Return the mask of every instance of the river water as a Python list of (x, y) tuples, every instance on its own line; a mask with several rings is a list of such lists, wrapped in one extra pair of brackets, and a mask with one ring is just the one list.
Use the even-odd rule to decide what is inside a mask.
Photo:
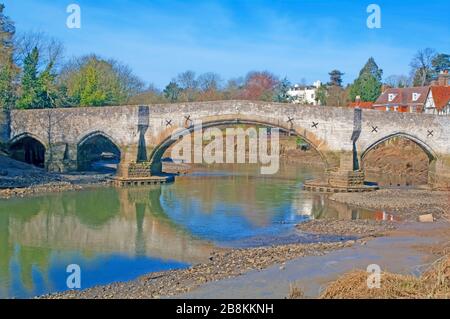
[(256, 168), (235, 166), (201, 170), (186, 176), (177, 177), (175, 184), (138, 188), (100, 188), (18, 199), (0, 200), (0, 298), (24, 298), (68, 289), (66, 281), (68, 277), (67, 266), (75, 264), (80, 266), (82, 288), (114, 282), (132, 280), (145, 273), (180, 268), (208, 260), (211, 251), (219, 247), (249, 247), (284, 242), (312, 242), (320, 240), (338, 240), (342, 238), (322, 237), (299, 233), (294, 230), (295, 224), (311, 218), (325, 218), (329, 217), (346, 219), (367, 218), (382, 218), (383, 214), (349, 207), (329, 201), (324, 196), (301, 191), (303, 180), (318, 177), (323, 173), (317, 170), (292, 164), (282, 167), (277, 175), (261, 176)]

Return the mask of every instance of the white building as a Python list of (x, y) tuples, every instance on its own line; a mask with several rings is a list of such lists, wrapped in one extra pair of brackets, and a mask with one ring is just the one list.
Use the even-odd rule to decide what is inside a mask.
[(439, 86), (432, 86), (430, 89), (424, 108), (424, 113), (428, 114), (445, 115), (450, 115), (450, 86), (445, 87)]
[(317, 81), (311, 86), (307, 86), (295, 84), (288, 92), (288, 93), (292, 98), (293, 96), (293, 103), (300, 104), (319, 105), (319, 103), (316, 99), (317, 95), (317, 89), (322, 85), (321, 81)]
[(430, 88), (424, 107), (424, 113), (429, 114), (446, 115), (450, 115), (450, 91), (449, 80), (450, 76), (447, 70), (439, 74), (437, 82), (436, 80)]

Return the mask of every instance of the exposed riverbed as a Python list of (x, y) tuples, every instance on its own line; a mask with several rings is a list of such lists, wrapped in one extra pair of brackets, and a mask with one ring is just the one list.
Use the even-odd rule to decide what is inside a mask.
[[(152, 187), (120, 189), (106, 187), (107, 174), (95, 174), (55, 175), (15, 162), (10, 163), (7, 177), (1, 181), (8, 188), (0, 191), (0, 226), (2, 230), (0, 237), (0, 297), (29, 297), (48, 294), (53, 298), (94, 297), (98, 298), (119, 297), (133, 298), (172, 296), (200, 289), (205, 284), (245, 275), (248, 271), (277, 267), (284, 269), (285, 262), (312, 256), (320, 257), (331, 252), (365, 244), (373, 238), (391, 234), (406, 222), (415, 222), (421, 214), (432, 214), (436, 220), (445, 222), (448, 218), (449, 206), (448, 193), (422, 190), (388, 190), (367, 194), (337, 194), (330, 197), (301, 191), (301, 185), (306, 179), (317, 178), (323, 174), (323, 168), (290, 160), (275, 176), (261, 176), (257, 167), (228, 165), (197, 167), (186, 176), (179, 176), (174, 184)], [(68, 264), (79, 264), (82, 270), (82, 291), (65, 292)]]
[[(313, 249), (301, 245), (314, 245), (319, 242), (337, 248), (349, 241), (353, 241), (358, 235), (324, 234), (295, 230), (295, 225), (313, 218), (366, 219), (378, 219), (384, 217), (366, 209), (351, 209), (345, 205), (331, 203), (324, 196), (302, 192), (301, 187), (303, 180), (320, 176), (321, 171), (295, 165), (283, 166), (277, 176), (260, 177), (257, 168), (226, 167), (221, 170), (198, 171), (187, 176), (178, 177), (174, 184), (153, 187), (121, 189), (101, 187), (58, 193), (51, 193), (21, 198), (14, 197), (7, 200), (0, 200), (1, 235), (0, 242), (2, 254), (0, 258), (2, 272), (0, 276), (0, 293), (2, 297), (29, 297), (66, 290), (67, 264), (79, 264), (83, 272), (82, 283), (83, 288), (131, 280), (148, 273), (179, 269), (209, 262), (211, 254), (242, 248), (254, 249), (254, 267), (265, 266), (296, 256), (313, 253), (322, 253), (320, 248)], [(257, 247), (268, 247), (273, 245), (283, 247), (294, 245), (299, 254), (291, 254), (289, 249), (283, 248), (268, 250), (269, 256), (278, 256), (264, 262), (260, 261)], [(236, 270), (223, 275), (230, 276), (242, 269), (236, 266)]]

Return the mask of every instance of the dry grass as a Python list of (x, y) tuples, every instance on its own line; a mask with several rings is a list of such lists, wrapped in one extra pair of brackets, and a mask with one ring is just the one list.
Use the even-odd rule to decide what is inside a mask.
[(303, 290), (299, 287), (292, 284), (290, 284), (290, 290), (288, 299), (302, 299), (304, 298), (304, 294)]
[(450, 255), (446, 255), (436, 261), (430, 267), (420, 278), (412, 276), (387, 273), (382, 273), (381, 278), (381, 288), (368, 289), (367, 285), (368, 272), (359, 270), (348, 273), (329, 285), (320, 297), (322, 299), (410, 299), (437, 298), (450, 299)]

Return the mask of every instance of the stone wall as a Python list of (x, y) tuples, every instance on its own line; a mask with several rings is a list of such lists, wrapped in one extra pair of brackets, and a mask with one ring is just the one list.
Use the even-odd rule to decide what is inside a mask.
[(9, 112), (2, 110), (0, 110), (0, 149), (3, 148), (5, 144), (9, 141), (10, 135), (10, 121)]

